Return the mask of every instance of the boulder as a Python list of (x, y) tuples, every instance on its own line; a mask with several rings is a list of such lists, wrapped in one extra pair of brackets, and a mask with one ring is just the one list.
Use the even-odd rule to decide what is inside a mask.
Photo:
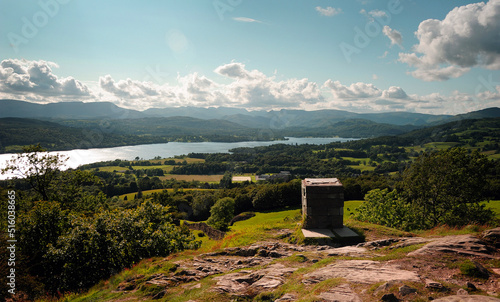
[(402, 285), (404, 286), (399, 287), (399, 293), (403, 296), (410, 295), (408, 294), (416, 293), (417, 291), (417, 289), (410, 287), (406, 285)]

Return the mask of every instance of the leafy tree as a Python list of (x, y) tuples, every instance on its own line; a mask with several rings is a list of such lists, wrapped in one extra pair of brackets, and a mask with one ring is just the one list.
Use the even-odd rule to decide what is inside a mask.
[(90, 287), (99, 281), (143, 259), (158, 256), (163, 257), (175, 252), (199, 247), (199, 243), (189, 231), (184, 231), (173, 225), (169, 208), (149, 202), (145, 202), (136, 209), (107, 211), (101, 212), (92, 217), (74, 216), (71, 222), (71, 228), (54, 243), (49, 245), (49, 251), (45, 254), (47, 279), (46, 284), (49, 290), (54, 291), (72, 290)]
[(471, 222), (485, 223), (493, 217), (492, 212), (486, 209), (478, 203), (484, 200), (487, 188), (487, 176), (491, 163), (485, 156), (476, 151), (469, 155), (465, 148), (454, 148), (432, 153), (424, 153), (404, 172), (402, 185), (404, 198), (411, 203), (421, 211), (421, 222), (423, 227), (432, 227), (440, 224), (461, 225)]
[(383, 225), (400, 229), (409, 230), (421, 228), (417, 218), (418, 214), (413, 207), (411, 203), (407, 203), (396, 190), (390, 191), (387, 189), (375, 189), (368, 192), (365, 196), (365, 201), (357, 210), (354, 215), (355, 219)]
[(234, 199), (229, 197), (224, 198), (220, 199), (214, 204), (210, 210), (211, 215), (207, 221), (207, 225), (208, 224), (217, 229), (222, 230), (226, 230), (228, 227), (230, 222), (234, 215), (235, 203)]
[(47, 153), (40, 145), (23, 147), (24, 153), (19, 154), (8, 162), (5, 168), (0, 171), (4, 174), (11, 174), (19, 177), (28, 183), (34, 194), (28, 194), (28, 201), (39, 200), (59, 202), (62, 209), (70, 209), (76, 211), (93, 211), (105, 202), (105, 195), (99, 190), (98, 186), (102, 184), (101, 180), (90, 171), (72, 170), (62, 171), (68, 158), (66, 156), (58, 154), (54, 155)]
[(494, 218), (493, 212), (480, 203), (484, 200), (487, 193), (487, 176), (491, 163), (482, 155), (474, 151), (470, 156), (464, 148), (454, 148), (437, 152), (422, 154), (403, 174), (403, 178), (399, 191), (377, 190), (369, 191), (365, 198), (366, 203), (361, 206), (357, 215), (357, 219), (363, 220), (407, 230), (422, 229), (428, 229), (443, 224), (454, 226), (460, 226), (472, 223), (487, 223)]
[(193, 201), (192, 205), (193, 215), (195, 219), (200, 220), (204, 220), (210, 217), (210, 211), (211, 207), (215, 204), (216, 198), (214, 194), (210, 192), (196, 192), (193, 196)]
[(223, 177), (220, 181), (220, 188), (231, 188), (232, 184), (232, 174), (230, 172), (226, 171), (223, 176)]
[(44, 149), (39, 145), (33, 146), (23, 147), (23, 152), (7, 162), (7, 166), (1, 170), (2, 174), (11, 174), (20, 178), (24, 178), (35, 192), (44, 200), (50, 200), (55, 193), (53, 184), (59, 175), (60, 169), (68, 159), (65, 155), (53, 155), (46, 153)]

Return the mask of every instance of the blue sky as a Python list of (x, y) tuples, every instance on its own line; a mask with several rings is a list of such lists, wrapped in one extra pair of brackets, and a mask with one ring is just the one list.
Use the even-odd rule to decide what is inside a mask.
[(403, 111), (456, 114), (500, 105), (500, 1), (388, 0), (333, 0), (311, 1), (282, 0), (132, 1), (56, 0), (24, 1), (9, 0), (0, 2), (0, 98), (10, 98), (42, 103), (65, 101), (110, 101), (124, 107), (142, 110), (152, 107), (195, 106), (224, 106), (266, 110), (288, 108), (312, 110), (321, 109), (340, 109), (358, 112)]

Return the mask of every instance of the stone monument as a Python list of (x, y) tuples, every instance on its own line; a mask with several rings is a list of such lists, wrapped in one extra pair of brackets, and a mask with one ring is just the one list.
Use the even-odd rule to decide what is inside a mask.
[(344, 198), (343, 185), (337, 178), (307, 178), (302, 181), (302, 202), (303, 228), (308, 229), (329, 229), (342, 228), (343, 226)]

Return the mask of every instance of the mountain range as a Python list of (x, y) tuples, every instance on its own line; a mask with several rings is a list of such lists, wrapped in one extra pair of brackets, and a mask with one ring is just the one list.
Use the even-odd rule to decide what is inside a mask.
[(190, 107), (151, 109), (141, 111), (122, 108), (108, 102), (85, 103), (77, 102), (54, 103), (45, 105), (13, 100), (0, 100), (0, 153), (16, 152), (21, 150), (22, 146), (40, 143), (47, 150), (64, 150), (78, 148), (96, 148), (178, 141), (192, 142), (197, 141), (225, 142), (282, 139), (286, 137), (326, 137), (365, 138), (400, 135), (422, 128), (429, 129), (433, 126), (456, 122), (466, 119), (476, 119), (500, 117), (500, 108), (491, 108), (454, 116), (399, 112), (361, 114), (339, 110), (324, 110), (310, 111), (300, 110), (252, 111), (236, 108), (202, 108)]
[(340, 122), (351, 120), (365, 120), (377, 123), (404, 126), (408, 125), (417, 126), (436, 125), (459, 119), (494, 117), (500, 117), (500, 108), (491, 108), (455, 116), (449, 115), (436, 115), (406, 112), (366, 113), (356, 113), (340, 110), (319, 110), (313, 111), (284, 109), (277, 111), (250, 111), (242, 108), (214, 107), (205, 108), (193, 107), (151, 108), (143, 111), (123, 108), (109, 102), (67, 102), (43, 104), (39, 104), (15, 100), (4, 99), (0, 101), (0, 118), (9, 117), (29, 118), (50, 120), (73, 119), (106, 119), (115, 120), (149, 118), (187, 117), (206, 120), (215, 119), (229, 121), (245, 127), (263, 129), (280, 129), (300, 127), (305, 128), (315, 128), (328, 127)]

